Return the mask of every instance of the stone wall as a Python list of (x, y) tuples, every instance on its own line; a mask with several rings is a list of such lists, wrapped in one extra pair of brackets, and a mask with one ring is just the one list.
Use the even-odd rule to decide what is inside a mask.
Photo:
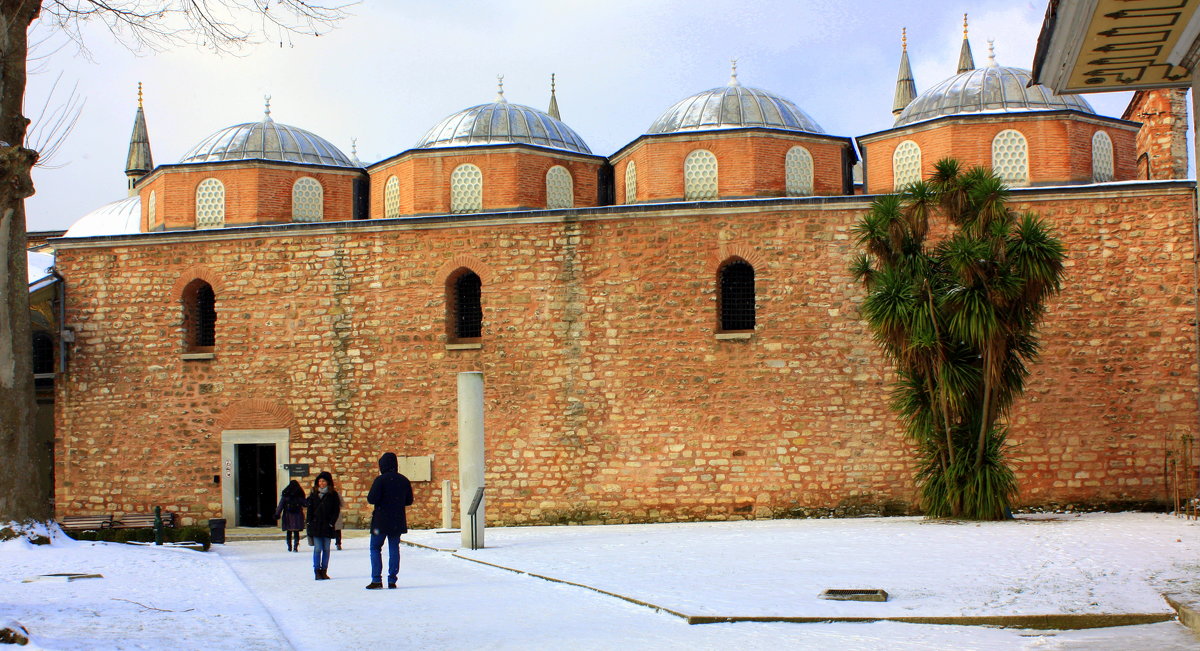
[[(850, 505), (882, 505), (900, 511), (913, 503), (912, 454), (886, 404), (891, 373), (858, 316), (862, 292), (846, 272), (854, 248), (851, 230), (870, 198), (839, 197), (604, 208), (561, 213), (351, 222), (153, 234), (79, 241), (59, 247), (58, 266), (67, 281), (68, 325), (77, 332), (68, 374), (58, 383), (56, 471), (58, 514), (145, 511), (158, 504), (183, 513), (185, 521), (222, 516), (218, 485), (222, 430), (288, 429), (292, 461), (335, 473), (354, 519), (370, 514), (364, 499), (381, 452), (432, 457), (432, 481), (417, 483), (412, 523), (430, 527), (440, 522), (441, 480), (457, 480), (456, 372), (483, 371), (485, 380), (488, 515), (489, 523), (616, 522), (764, 517)], [(1044, 327), (1044, 357), (1012, 419), (1015, 462), (1026, 504), (1164, 499), (1164, 453), (1172, 437), (1197, 431), (1191, 183), (1152, 183), (1075, 189), (1015, 191), (1018, 206), (1039, 211), (1060, 228), (1070, 247), (1067, 285)], [(716, 338), (715, 280), (718, 266), (732, 255), (748, 260), (756, 269), (757, 329), (748, 341)], [(464, 265), (483, 280), (484, 333), (478, 350), (446, 349), (445, 278)], [(199, 276), (217, 291), (217, 342), (212, 360), (183, 360), (181, 288)]]

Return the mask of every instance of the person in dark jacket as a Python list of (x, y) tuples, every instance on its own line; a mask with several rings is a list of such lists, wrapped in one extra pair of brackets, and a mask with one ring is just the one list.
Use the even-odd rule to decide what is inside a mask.
[(398, 457), (392, 451), (383, 454), (378, 463), (380, 474), (374, 481), (367, 496), (368, 503), (374, 505), (371, 523), (370, 548), (372, 578), (366, 589), (382, 589), (382, 545), (387, 540), (389, 554), (388, 589), (396, 589), (400, 561), (399, 552), (400, 535), (408, 532), (405, 508), (413, 503), (413, 495), (410, 480), (398, 472)]
[(275, 513), (275, 519), (280, 520), (281, 528), (286, 534), (288, 551), (299, 552), (300, 532), (305, 526), (304, 508), (307, 502), (304, 492), (298, 481), (292, 480), (281, 492), (281, 499)]
[(329, 561), (331, 541), (334, 535), (334, 525), (340, 513), (340, 498), (335, 490), (332, 475), (327, 471), (323, 471), (318, 476), (308, 500), (308, 521), (307, 534), (313, 544), (313, 565), (316, 580), (326, 580), (330, 578), (327, 571)]

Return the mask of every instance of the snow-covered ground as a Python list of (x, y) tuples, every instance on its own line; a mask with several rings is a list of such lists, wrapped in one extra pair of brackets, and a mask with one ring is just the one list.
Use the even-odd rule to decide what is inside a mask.
[[(429, 548), (404, 547), (399, 590), (370, 591), (365, 537), (350, 537), (329, 564), (330, 581), (314, 582), (309, 553), (286, 553), (283, 541), (240, 542), (214, 547), (215, 553), (64, 540), (38, 548), (19, 540), (0, 544), (0, 627), (9, 620), (27, 627), (37, 648), (52, 649), (463, 649), (1200, 649), (1200, 639), (1176, 622), (1086, 630), (1049, 631), (900, 623), (733, 623), (692, 625), (651, 605), (686, 615), (750, 617), (874, 617), (1172, 613), (1160, 595), (1168, 591), (1200, 603), (1200, 523), (1163, 515), (1130, 513), (1025, 517), (1008, 523), (937, 523), (912, 517), (609, 526), (489, 528), (486, 549), (454, 551), (459, 535), (415, 530), (405, 539)], [(887, 603), (826, 601), (816, 597), (825, 588), (882, 588), (890, 594)], [(36, 575), (60, 572), (101, 573), (105, 578), (62, 583), (21, 581)], [(589, 586), (649, 605), (641, 605), (579, 586)]]

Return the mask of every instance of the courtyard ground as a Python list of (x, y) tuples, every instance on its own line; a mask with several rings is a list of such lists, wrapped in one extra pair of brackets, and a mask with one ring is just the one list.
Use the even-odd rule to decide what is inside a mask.
[[(313, 581), (310, 553), (286, 553), (282, 539), (214, 545), (214, 553), (56, 539), (53, 545), (37, 547), (18, 540), (0, 544), (0, 623), (19, 624), (29, 630), (33, 648), (52, 649), (460, 649), (1200, 649), (1200, 639), (1177, 620), (1163, 593), (1200, 606), (1200, 523), (1162, 514), (1029, 515), (1003, 523), (941, 523), (911, 517), (487, 529), (485, 549), (458, 550), (459, 534), (414, 530), (404, 548), (399, 590), (366, 591), (368, 562), (364, 532), (353, 532), (329, 566), (330, 581)], [(818, 594), (827, 589), (886, 589), (890, 600), (881, 603), (820, 600)], [(1025, 625), (1088, 626), (1122, 620), (1163, 622), (1073, 630), (964, 625), (1006, 617)], [(63, 572), (100, 573), (103, 579), (22, 582), (38, 575)], [(831, 619), (827, 622), (749, 621), (692, 624), (688, 621), (803, 619)], [(887, 619), (930, 618), (959, 624), (909, 623)]]

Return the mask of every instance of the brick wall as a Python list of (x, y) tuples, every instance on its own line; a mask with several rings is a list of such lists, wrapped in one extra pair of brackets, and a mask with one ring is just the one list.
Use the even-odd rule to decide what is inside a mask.
[(1136, 144), (1138, 165), (1137, 179), (1184, 179), (1188, 177), (1187, 142), (1186, 137), (1188, 125), (1187, 89), (1157, 89), (1136, 91), (1122, 118), (1143, 123), (1137, 134)]
[(953, 157), (966, 167), (980, 166), (992, 168), (992, 141), (999, 132), (1013, 128), (1025, 136), (1028, 147), (1030, 186), (1092, 183), (1092, 137), (1097, 130), (1104, 130), (1112, 140), (1114, 152), (1114, 180), (1130, 180), (1136, 177), (1136, 126), (1109, 119), (1103, 120), (1057, 112), (1034, 113), (1019, 115), (969, 116), (934, 120), (859, 138), (866, 164), (866, 191), (871, 194), (892, 192), (894, 188), (893, 153), (903, 141), (912, 140), (921, 148), (923, 177), (931, 174), (935, 163), (942, 158)]
[[(801, 508), (870, 503), (911, 504), (912, 454), (886, 404), (891, 373), (857, 315), (862, 293), (846, 272), (853, 251), (851, 227), (868, 204), (847, 198), (746, 202), (581, 211), (568, 220), (525, 216), (457, 222), (354, 222), (317, 228), (153, 234), (60, 247), (57, 262), (68, 283), (68, 325), (76, 330), (70, 373), (57, 384), (56, 505), (60, 514), (141, 511), (158, 504), (179, 509), (189, 521), (222, 516), (218, 474), (223, 429), (288, 428), (292, 461), (335, 473), (354, 521), (370, 513), (364, 499), (381, 452), (433, 456), (432, 482), (416, 484), (415, 526), (440, 523), (441, 479), (457, 480), (456, 372), (485, 373), (488, 522), (511, 524), (562, 521), (611, 522), (766, 517)], [(1038, 210), (1060, 228), (1069, 246), (1067, 289), (1053, 304), (1043, 334), (1044, 356), (1011, 420), (1016, 464), (1025, 503), (1162, 499), (1166, 442), (1197, 426), (1190, 185), (1170, 184), (1081, 191), (1017, 191), (1017, 207)], [(734, 255), (755, 265), (759, 325), (750, 340), (716, 340), (715, 279), (719, 264)], [(445, 276), (464, 265), (483, 277), (483, 348), (451, 351), (445, 347)], [(204, 277), (217, 291), (217, 340), (214, 360), (183, 361), (180, 289), (192, 278)]]

